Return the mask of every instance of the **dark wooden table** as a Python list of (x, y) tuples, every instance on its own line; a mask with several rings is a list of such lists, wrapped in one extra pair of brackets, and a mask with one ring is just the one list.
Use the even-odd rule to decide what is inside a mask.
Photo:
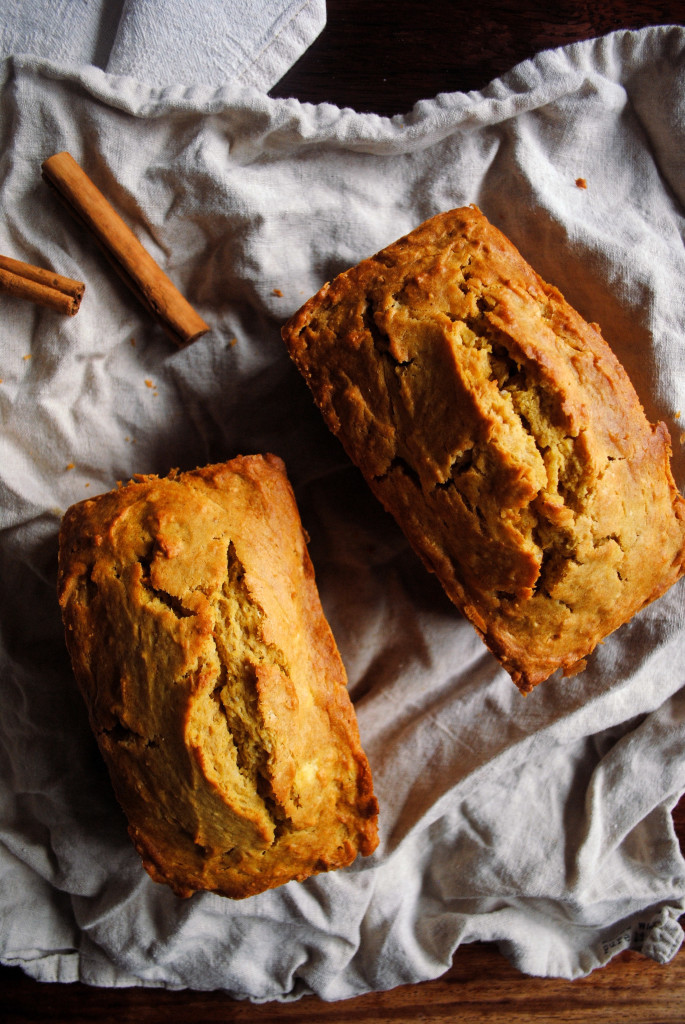
[[(356, 1024), (455, 1021), (461, 1024), (542, 1022), (608, 1024), (662, 1024), (685, 1021), (685, 948), (665, 967), (632, 953), (623, 953), (587, 978), (571, 982), (523, 977), (491, 945), (474, 944), (460, 948), (450, 969), (440, 980), (332, 1004), (310, 997), (293, 1004), (252, 1004), (233, 1002), (221, 993), (169, 992), (143, 989), (103, 990), (80, 985), (41, 985), (24, 976), (19, 969), (0, 968), (0, 1021), (14, 1024), (25, 1022), (184, 1022), (352, 1022)], [(328, 25), (318, 40), (272, 91), (275, 97), (293, 96), (308, 102), (328, 102), (386, 115), (407, 112), (416, 101), (442, 92), (476, 90), (534, 53), (619, 29), (659, 24), (685, 24), (685, 0), (606, 0), (602, 5), (581, 0), (481, 0), (478, 4), (447, 0), (327, 0)], [(673, 812), (676, 831), (685, 850), (685, 798)]]

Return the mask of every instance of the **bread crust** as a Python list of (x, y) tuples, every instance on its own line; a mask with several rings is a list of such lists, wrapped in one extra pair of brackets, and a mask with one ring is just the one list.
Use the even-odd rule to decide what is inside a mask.
[(249, 456), (165, 478), (140, 476), (116, 490), (70, 507), (60, 530), (58, 594), (72, 666), (118, 798), (128, 818), (130, 835), (150, 875), (184, 897), (203, 889), (238, 899), (311, 874), (348, 865), (360, 853), (369, 855), (377, 844), (377, 805), (340, 656), (322, 609), (295, 500), (282, 462), (274, 456)]
[(325, 419), (386, 509), (393, 514), (417, 552), (524, 693), (558, 670), (572, 675), (602, 639), (676, 582), (685, 569), (685, 503), (675, 487), (670, 467), (670, 437), (665, 423), (649, 424), (630, 379), (595, 324), (587, 323), (553, 286), (543, 281), (511, 243), (475, 206), (438, 214), (390, 246), (329, 282), (290, 319), (281, 332), (291, 356), (306, 380)]

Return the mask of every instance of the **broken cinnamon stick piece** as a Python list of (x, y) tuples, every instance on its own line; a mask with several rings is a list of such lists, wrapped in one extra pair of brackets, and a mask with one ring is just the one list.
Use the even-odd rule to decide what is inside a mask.
[(43, 161), (42, 168), (44, 179), (55, 188), (70, 210), (93, 235), (132, 291), (179, 346), (190, 344), (209, 330), (209, 326), (187, 301), (96, 186), (68, 152), (61, 152)]
[(6, 293), (50, 308), (67, 315), (72, 316), (77, 313), (85, 290), (84, 283), (58, 274), (52, 271), (5, 256), (0, 255), (0, 289)]

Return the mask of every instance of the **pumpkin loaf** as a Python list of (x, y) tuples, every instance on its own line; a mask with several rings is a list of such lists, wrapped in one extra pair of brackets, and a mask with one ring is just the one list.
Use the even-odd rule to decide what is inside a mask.
[(650, 425), (627, 374), (595, 325), (586, 322), (554, 287), (544, 282), (515, 248), (474, 206), (442, 213), (325, 285), (283, 327), (283, 338), (327, 422), (384, 506), (394, 515), (410, 542), (524, 693), (559, 669), (566, 675), (578, 671), (598, 643), (679, 579), (685, 564), (685, 504), (675, 486), (670, 467), (670, 437), (665, 424)]
[(340, 656), (322, 610), (295, 500), (280, 459), (253, 456), (166, 477), (141, 476), (116, 490), (70, 507), (60, 531), (59, 597), (73, 669), (118, 798), (128, 818), (130, 835), (150, 875), (184, 897), (203, 889), (238, 899), (290, 881), (350, 864), (359, 852), (368, 856), (377, 845), (377, 807)]

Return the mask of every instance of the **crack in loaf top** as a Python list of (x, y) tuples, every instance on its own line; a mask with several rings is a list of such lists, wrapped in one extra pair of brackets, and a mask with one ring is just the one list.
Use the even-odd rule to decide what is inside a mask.
[(72, 507), (66, 514), (60, 537), (60, 597), (72, 663), (116, 791), (129, 819), (131, 835), (149, 873), (181, 894), (207, 888), (236, 898), (351, 862), (357, 852), (370, 853), (375, 846), (377, 806), (337, 648), (321, 608), (295, 502), (281, 461), (254, 456), (165, 478), (141, 477), (121, 489)]
[(415, 548), (524, 692), (561, 667), (567, 674), (580, 669), (596, 643), (669, 587), (683, 571), (683, 504), (669, 471), (670, 441), (665, 424), (649, 425), (631, 382), (596, 325), (587, 323), (552, 285), (545, 283), (507, 239), (474, 206), (438, 215), (379, 253), (326, 284), (283, 328), (284, 339), (327, 421), (386, 508), (394, 514)]

